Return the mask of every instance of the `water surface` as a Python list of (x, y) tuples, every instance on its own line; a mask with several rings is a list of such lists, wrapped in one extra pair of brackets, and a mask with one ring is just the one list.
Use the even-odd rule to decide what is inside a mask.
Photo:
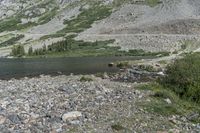
[(108, 67), (108, 64), (111, 62), (129, 60), (134, 60), (143, 58), (145, 57), (73, 57), (71, 58), (44, 58), (24, 59), (0, 59), (0, 79), (14, 78), (18, 78), (28, 76), (37, 76), (43, 74), (53, 75), (54, 74), (63, 74), (68, 75), (72, 73), (75, 74), (93, 74), (103, 72), (115, 72), (119, 71), (119, 69), (115, 67)]

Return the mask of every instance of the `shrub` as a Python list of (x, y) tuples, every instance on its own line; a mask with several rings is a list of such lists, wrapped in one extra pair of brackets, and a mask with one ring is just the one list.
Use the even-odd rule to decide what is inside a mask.
[[(153, 92), (150, 96), (150, 101), (145, 101), (147, 102), (142, 101), (137, 104), (144, 107), (146, 111), (159, 114), (162, 115), (169, 116), (174, 115), (178, 114), (177, 115), (185, 116), (191, 113), (192, 112), (200, 112), (200, 109), (198, 104), (193, 104), (195, 103), (185, 99), (182, 99), (178, 96), (173, 91), (168, 88), (166, 88), (162, 85), (156, 82), (152, 82), (154, 83), (142, 84), (136, 87), (139, 89)], [(170, 99), (171, 103), (167, 103), (166, 99)], [(194, 120), (199, 122), (198, 118), (198, 119), (196, 120)]]
[(156, 70), (153, 66), (149, 65), (140, 65), (137, 67), (141, 70), (147, 71), (150, 72), (155, 72)]
[(80, 78), (80, 81), (83, 82), (89, 82), (94, 80), (92, 78), (83, 76), (83, 77)]
[(129, 65), (129, 63), (125, 61), (123, 62), (118, 62), (116, 66), (119, 68), (127, 68)]
[(111, 125), (111, 127), (112, 129), (118, 131), (126, 129), (121, 125), (119, 124), (113, 124), (115, 125)]
[(177, 60), (172, 64), (167, 67), (166, 74), (167, 76), (160, 80), (162, 85), (163, 85), (171, 89), (177, 94), (180, 96), (180, 97), (189, 99), (198, 103), (200, 103), (200, 55), (199, 53), (195, 53), (195, 54), (188, 55), (184, 58), (179, 60)]

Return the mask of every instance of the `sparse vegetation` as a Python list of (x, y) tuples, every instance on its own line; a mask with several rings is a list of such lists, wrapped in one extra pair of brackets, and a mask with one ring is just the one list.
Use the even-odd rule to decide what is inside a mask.
[[(200, 109), (198, 105), (192, 102), (182, 99), (169, 89), (164, 87), (158, 83), (149, 83), (151, 84), (147, 84), (139, 86), (138, 88), (144, 90), (150, 90), (154, 92), (151, 96), (150, 99), (151, 101), (149, 102), (137, 103), (142, 106), (148, 111), (153, 113), (157, 113), (166, 116), (176, 115), (180, 115), (184, 116), (187, 115), (192, 112), (200, 112)], [(166, 100), (167, 99), (168, 99), (172, 102), (171, 103), (167, 103)]]
[(93, 81), (93, 79), (89, 77), (83, 76), (80, 78), (80, 82), (89, 82)]
[[(139, 103), (139, 104), (143, 106), (149, 111), (158, 113), (162, 115), (168, 115), (166, 116), (177, 114), (183, 116), (187, 115), (191, 112), (196, 112), (200, 113), (199, 102), (200, 104), (200, 83), (200, 69), (199, 71), (200, 63), (200, 55), (199, 53), (196, 53), (188, 55), (187, 56), (181, 59), (177, 60), (173, 63), (168, 66), (166, 72), (166, 76), (162, 78), (156, 83), (146, 84), (139, 87), (140, 89), (145, 90), (150, 90), (154, 92), (154, 93), (151, 97), (151, 102)], [(200, 121), (199, 117), (196, 118), (191, 121), (195, 122)], [(168, 103), (166, 102), (166, 99), (170, 100), (172, 102)]]
[(115, 54), (119, 48), (117, 47), (110, 47), (106, 45), (110, 43), (111, 43), (115, 40), (102, 41), (98, 41), (94, 43), (90, 42), (76, 41), (73, 39), (67, 38), (67, 39), (53, 44), (48, 46), (45, 51), (44, 48), (41, 48), (33, 51), (33, 53), (31, 56), (45, 55), (54, 56), (60, 56), (58, 55), (65, 56), (93, 56), (110, 55), (115, 55)]
[(147, 52), (141, 49), (134, 49), (132, 50), (127, 51), (129, 52), (125, 52), (125, 55), (128, 56), (161, 56), (159, 57), (164, 56), (169, 56), (169, 52)]
[(120, 131), (126, 129), (124, 127), (119, 124), (113, 124), (115, 125), (111, 125), (111, 127), (113, 130)]
[(159, 0), (146, 0), (146, 2), (149, 6), (153, 7), (159, 4), (160, 3), (162, 2)]
[(38, 19), (40, 20), (38, 20), (40, 25), (44, 24), (48, 22), (52, 19), (54, 18), (57, 13), (58, 8), (56, 6), (55, 8), (51, 10), (51, 11), (46, 13), (42, 16)]
[(17, 25), (17, 24), (21, 22), (19, 18), (13, 17), (15, 18), (10, 18), (6, 20), (1, 20), (0, 23), (0, 32), (6, 31), (7, 30), (8, 31), (16, 29)]
[(107, 73), (96, 73), (95, 76), (103, 79), (104, 78), (108, 76)]
[[(47, 11), (48, 10), (50, 11), (43, 13), (45, 14), (35, 14), (35, 12), (33, 11), (36, 7), (34, 6), (28, 8), (20, 11), (21, 12), (18, 12), (13, 16), (7, 18), (0, 21), (0, 32), (7, 31), (21, 30), (24, 29), (34, 26), (38, 26), (37, 25), (46, 23), (50, 21), (56, 14), (57, 9), (58, 9), (55, 1), (53, 0), (49, 0), (44, 2), (43, 2), (37, 5), (37, 7), (37, 8), (42, 7), (40, 8), (44, 7)], [(26, 11), (32, 11), (32, 18), (37, 17), (39, 17), (39, 21), (37, 22), (35, 22), (21, 23), (21, 19), (24, 18), (28, 19), (29, 17), (26, 15), (25, 14)], [(50, 8), (51, 10), (51, 11), (49, 10)]]
[(3, 47), (13, 45), (18, 41), (23, 38), (24, 38), (24, 35), (19, 35), (15, 37), (13, 37), (10, 39), (2, 43), (0, 43), (0, 47)]
[(67, 37), (66, 38), (66, 39), (62, 41), (57, 42), (50, 45), (49, 44), (45, 51), (43, 48), (41, 48), (34, 50), (32, 55), (28, 55), (31, 56), (39, 56), (43, 55), (50, 56), (60, 56), (71, 57), (75, 57), (80, 56), (78, 57), (89, 56), (157, 56), (157, 55), (161, 56), (165, 56), (169, 54), (170, 53), (164, 52), (160, 52), (156, 53), (146, 52), (142, 50), (136, 50), (124, 51), (120, 50), (120, 47), (116, 47), (108, 46), (108, 44), (112, 44), (115, 40), (99, 41), (94, 42), (90, 42), (78, 41), (74, 39), (74, 35), (72, 35)]
[(159, 62), (159, 63), (164, 65), (168, 63), (167, 62), (166, 60), (162, 60), (160, 61)]
[(125, 68), (129, 66), (129, 62), (125, 61), (123, 62), (118, 62), (116, 66), (119, 68)]
[(156, 72), (157, 70), (151, 65), (140, 65), (137, 67), (141, 70), (147, 71), (150, 72)]
[(59, 33), (68, 33), (73, 32), (78, 33), (84, 31), (86, 29), (90, 28), (92, 24), (96, 21), (101, 20), (109, 16), (112, 12), (112, 8), (105, 6), (97, 4), (95, 7), (95, 5), (88, 9), (82, 9), (82, 12), (75, 18), (71, 20), (67, 20), (63, 23), (67, 25), (64, 29), (58, 32)]
[[(143, 50), (137, 49), (126, 51), (120, 51), (120, 47), (110, 47), (106, 45), (113, 42), (110, 41), (112, 40), (106, 41), (98, 41), (93, 43), (91, 42), (76, 41), (74, 38), (76, 36), (69, 36), (71, 37), (67, 37), (66, 41), (59, 42), (54, 44), (50, 45), (46, 53), (49, 56), (168, 56), (170, 52), (156, 52), (158, 53), (147, 52)], [(45, 39), (55, 37), (65, 36), (67, 32), (68, 33), (79, 33), (91, 27), (92, 24), (96, 21), (101, 20), (109, 16), (112, 12), (112, 6), (106, 5), (102, 5), (98, 3), (91, 6), (87, 9), (85, 8), (81, 8), (81, 13), (76, 17), (70, 20), (65, 20), (64, 24), (66, 24), (66, 27), (62, 30), (57, 32), (56, 34), (48, 35), (42, 37), (39, 39)], [(128, 0), (127, 0), (126, 2), (132, 2)], [(118, 1), (117, 3), (122, 3)], [(59, 45), (58, 47), (55, 45)]]
[(167, 76), (162, 79), (161, 80), (161, 84), (169, 88), (182, 98), (188, 99), (197, 103), (200, 103), (200, 61), (200, 54), (198, 53), (194, 53), (196, 54), (187, 55), (185, 58), (177, 60), (172, 64), (167, 67), (167, 71), (166, 72)]

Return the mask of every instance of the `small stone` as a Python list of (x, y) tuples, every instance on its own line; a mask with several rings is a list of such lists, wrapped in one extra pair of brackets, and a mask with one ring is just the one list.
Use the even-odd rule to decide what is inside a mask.
[(145, 100), (148, 102), (151, 102), (151, 100), (149, 99)]
[(142, 94), (141, 96), (140, 94), (138, 98), (140, 99), (143, 98)]
[(58, 90), (66, 93), (69, 94), (73, 93), (75, 90), (75, 89), (69, 86), (60, 86), (58, 89)]
[(177, 120), (173, 119), (170, 119), (169, 121), (174, 124), (177, 124)]
[(199, 130), (200, 128), (200, 124), (197, 124), (196, 126)]
[(163, 76), (165, 76), (164, 72), (159, 72), (156, 74)]
[(10, 121), (16, 124), (21, 123), (21, 120), (18, 115), (12, 114), (13, 115), (9, 115), (8, 118)]
[(168, 98), (163, 100), (168, 104), (172, 104), (171, 100)]
[(6, 121), (6, 117), (2, 115), (0, 115), (0, 124), (2, 124)]
[(40, 115), (38, 114), (34, 114), (36, 113), (31, 112), (31, 114), (30, 114), (33, 119), (36, 119), (40, 117)]
[(57, 133), (57, 132), (54, 128), (51, 132), (50, 130), (50, 133)]
[(71, 124), (75, 125), (79, 125), (80, 123), (80, 121), (78, 120), (73, 120), (75, 121), (70, 121)]
[(62, 119), (64, 122), (71, 121), (77, 119), (82, 116), (82, 113), (78, 111), (75, 111), (71, 112), (65, 113), (62, 115)]

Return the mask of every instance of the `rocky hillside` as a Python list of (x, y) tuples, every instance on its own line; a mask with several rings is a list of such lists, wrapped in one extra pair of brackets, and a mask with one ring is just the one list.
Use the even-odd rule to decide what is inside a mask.
[[(76, 34), (76, 40), (93, 41), (99, 40), (102, 41), (114, 39), (114, 43), (110, 46), (118, 46), (125, 50), (136, 49), (141, 49), (152, 52), (165, 51), (173, 52), (181, 50), (181, 46), (184, 44), (186, 40), (192, 40), (199, 41), (199, 31), (200, 4), (199, 0), (127, 0), (123, 1), (117, 0), (58, 0), (34, 0), (30, 1), (20, 0), (1, 0), (0, 9), (0, 56), (6, 56), (10, 54), (12, 45), (20, 44), (24, 45), (27, 53), (29, 47), (31, 46), (35, 49), (42, 48), (44, 44), (48, 46), (59, 41), (63, 40), (70, 34)], [(195, 45), (196, 50), (199, 47)]]
[[(136, 84), (132, 83), (125, 83), (115, 82), (105, 79), (97, 78), (92, 76), (93, 81), (89, 82), (80, 82), (80, 76), (60, 76), (54, 77), (46, 76), (42, 76), (39, 78), (26, 78), (19, 80), (14, 79), (7, 81), (0, 81), (1, 98), (0, 101), (0, 129), (2, 133), (12, 132), (39, 133), (85, 133), (89, 132), (106, 133), (119, 133), (148, 132), (146, 133), (171, 132), (175, 133), (184, 132), (193, 132), (195, 133), (200, 131), (200, 126), (189, 121), (190, 117), (192, 118), (196, 117), (195, 113), (188, 117), (184, 116), (176, 115), (165, 116), (155, 113), (150, 112), (139, 104), (145, 104), (152, 105), (155, 99), (151, 99), (152, 95), (150, 91), (144, 91), (135, 89)], [(160, 109), (160, 104), (156, 105), (161, 112), (165, 109), (172, 111), (174, 111), (173, 105), (169, 99), (165, 99), (162, 103), (164, 109)]]

